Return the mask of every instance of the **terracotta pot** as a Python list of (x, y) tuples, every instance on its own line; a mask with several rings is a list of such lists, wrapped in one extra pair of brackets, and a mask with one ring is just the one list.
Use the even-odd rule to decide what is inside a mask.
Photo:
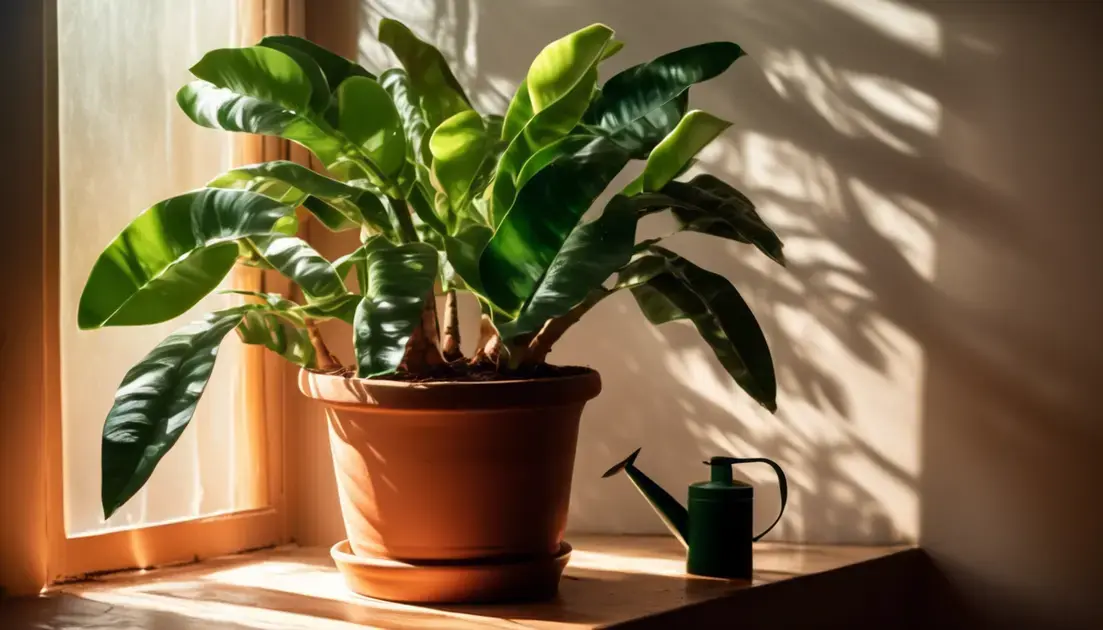
[(354, 555), (410, 561), (489, 560), (528, 556), (553, 557), (560, 551), (567, 516), (578, 427), (584, 403), (601, 392), (600, 376), (593, 371), (573, 376), (527, 381), (411, 383), (336, 377), (302, 371), (299, 382), (302, 393), (325, 404), (340, 501), (350, 545)]

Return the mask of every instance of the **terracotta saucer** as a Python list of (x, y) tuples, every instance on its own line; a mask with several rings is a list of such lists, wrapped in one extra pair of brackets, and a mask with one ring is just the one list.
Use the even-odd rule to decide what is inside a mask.
[(331, 547), (331, 555), (350, 589), (358, 594), (385, 600), (413, 603), (484, 603), (552, 598), (556, 594), (560, 577), (568, 562), (572, 549), (565, 541), (555, 556), (471, 561), (442, 561), (413, 563), (384, 558), (358, 556), (353, 554), (346, 539)]

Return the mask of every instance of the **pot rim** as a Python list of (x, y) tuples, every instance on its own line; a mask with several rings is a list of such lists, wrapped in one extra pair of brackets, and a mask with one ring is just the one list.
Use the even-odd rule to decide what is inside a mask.
[(344, 407), (365, 410), (376, 408), (383, 410), (468, 410), (541, 408), (581, 404), (597, 396), (601, 390), (601, 378), (597, 371), (587, 367), (583, 373), (534, 379), (516, 379), (496, 381), (434, 381), (430, 382), (392, 381), (324, 374), (300, 368), (298, 382), (300, 391), (307, 397), (334, 407)]

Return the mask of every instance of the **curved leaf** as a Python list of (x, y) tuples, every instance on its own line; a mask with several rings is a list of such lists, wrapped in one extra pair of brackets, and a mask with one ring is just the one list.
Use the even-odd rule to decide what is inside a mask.
[(275, 269), (298, 285), (309, 300), (313, 301), (339, 297), (348, 293), (340, 276), (332, 264), (300, 238), (287, 236), (262, 236), (250, 239), (254, 244), (262, 257)]
[(306, 55), (314, 61), (321, 70), (328, 85), (328, 92), (332, 92), (347, 78), (351, 76), (361, 76), (374, 79), (376, 76), (361, 66), (306, 39), (288, 35), (265, 36), (257, 45), (271, 47), (285, 52), (288, 48), (296, 50)]
[(482, 253), (494, 233), (489, 227), (481, 225), (469, 225), (462, 229), (454, 236), (446, 236), (444, 240), (447, 260), (455, 272), (469, 289), (478, 295), (486, 297), (479, 270), (479, 261)]
[(334, 107), (328, 115), (338, 131), (370, 159), (383, 175), (390, 177), (396, 175), (404, 166), (406, 154), (405, 137), (401, 119), (387, 91), (376, 81), (365, 77), (354, 76), (345, 80), (336, 90)]
[(431, 129), (446, 119), (471, 107), (462, 87), (456, 79), (443, 56), (437, 49), (416, 37), (404, 24), (385, 17), (380, 22), (377, 39), (392, 50), (407, 72), (419, 98), (420, 104)]
[(539, 283), (534, 293), (515, 320), (497, 326), (503, 340), (538, 331), (547, 320), (564, 315), (583, 300), (615, 272), (628, 263), (632, 255), (637, 221), (637, 212), (626, 197), (619, 195), (612, 199), (600, 217), (593, 221), (579, 226), (572, 231)]
[(538, 283), (587, 209), (627, 162), (628, 155), (610, 140), (599, 136), (575, 152), (560, 154), (526, 182), (509, 212), (503, 219), (481, 256), (479, 266), (481, 279), (489, 299), (507, 315), (516, 316), (522, 306), (532, 295)]
[(639, 306), (650, 322), (656, 325), (682, 319), (689, 319), (713, 351), (723, 367), (749, 395), (772, 412), (776, 410), (776, 380), (770, 351), (765, 338), (752, 312), (733, 285), (724, 277), (705, 270), (668, 250), (652, 248), (656, 256), (665, 259), (666, 271), (655, 275), (631, 290)]
[(753, 202), (740, 192), (712, 175), (702, 174), (687, 182), (668, 182), (661, 192), (674, 200), (672, 211), (682, 229), (706, 233), (717, 236), (754, 244), (759, 250), (778, 263), (784, 265), (783, 245), (780, 239), (756, 212)]
[(213, 313), (174, 332), (127, 372), (117, 391), (103, 428), (101, 494), (105, 518), (109, 517), (144, 485), (160, 460), (175, 443), (190, 421), (211, 374), (222, 339), (242, 321), (246, 306)]
[(252, 96), (239, 94), (204, 81), (194, 81), (181, 88), (177, 95), (177, 101), (180, 107), (193, 122), (205, 127), (235, 132), (252, 133), (279, 137), (293, 141), (309, 149), (328, 167), (340, 157), (345, 143), (325, 128), (323, 123), (291, 111), (276, 103), (268, 102)]
[(664, 138), (651, 152), (640, 176), (625, 188), (624, 193), (629, 195), (644, 191), (657, 191), (679, 174), (694, 157), (701, 150), (729, 127), (731, 123), (699, 110), (695, 110), (686, 114), (671, 133)]
[(203, 189), (167, 199), (145, 210), (119, 234), (97, 259), (82, 293), (78, 309), (78, 324), (81, 330), (106, 326), (151, 324), (169, 320), (185, 312), (216, 287), (231, 269), (238, 254), (237, 239), (279, 233), (285, 223), (294, 221), (294, 209), (257, 193), (247, 191)]
[(494, 139), (488, 134), (482, 117), (474, 110), (467, 110), (449, 118), (440, 124), (429, 139), (429, 147), (433, 157), (432, 172), (447, 196), (452, 208), (458, 210), (465, 208), (470, 201), (472, 189), (476, 179), (492, 155), (491, 148)]
[(388, 92), (400, 117), (405, 133), (408, 160), (428, 166), (430, 160), (426, 143), (430, 129), (424, 113), (421, 109), (409, 75), (403, 68), (393, 68), (385, 71), (379, 78), (380, 85)]
[(571, 132), (578, 124), (587, 108), (597, 81), (596, 67), (606, 46), (612, 39), (613, 31), (602, 24), (594, 24), (564, 37), (546, 46), (536, 57), (510, 105), (503, 123), (503, 135), (511, 141), (499, 160), (492, 191), (491, 208), (496, 224), (506, 215), (520, 187), (519, 176), (526, 162), (541, 149)]
[(688, 94), (684, 94), (692, 84), (710, 79), (725, 71), (737, 59), (744, 54), (739, 46), (730, 42), (713, 42), (678, 50), (625, 70), (611, 78), (602, 86), (601, 94), (590, 105), (584, 119), (588, 124), (600, 127), (634, 152), (634, 157), (640, 157), (672, 131), (684, 112)]
[(363, 298), (357, 307), (353, 325), (359, 377), (366, 378), (390, 373), (396, 370), (402, 361), (406, 346), (414, 329), (421, 324), (421, 315), (426, 299), (431, 298), (433, 286), (437, 276), (438, 257), (435, 249), (423, 243), (412, 243), (394, 247), (384, 247), (371, 252), (367, 260), (368, 285)]
[(259, 43), (258, 46), (279, 51), (292, 58), (301, 69), (311, 85), (310, 109), (317, 113), (323, 113), (329, 107), (331, 99), (330, 89), (323, 71), (310, 55), (295, 47), (285, 45), (277, 42)]
[(292, 57), (281, 51), (261, 46), (243, 48), (227, 48), (213, 50), (207, 53), (190, 69), (193, 75), (216, 86), (227, 89), (235, 93), (250, 96), (269, 103), (277, 104), (290, 111), (300, 113), (307, 109), (311, 101), (312, 87), (309, 76)]
[(310, 368), (315, 366), (314, 360), (315, 356), (313, 347), (305, 330), (292, 325), (283, 317), (277, 313), (260, 310), (250, 310), (245, 313), (243, 320), (235, 327), (239, 337), (243, 343), (251, 345), (262, 345), (299, 367)]

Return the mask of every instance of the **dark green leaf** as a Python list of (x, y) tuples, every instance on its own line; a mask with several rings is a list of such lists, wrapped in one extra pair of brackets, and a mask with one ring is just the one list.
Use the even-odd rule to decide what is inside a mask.
[(415, 328), (421, 324), (421, 314), (427, 298), (431, 298), (433, 285), (437, 277), (438, 256), (435, 249), (423, 243), (411, 243), (394, 247), (377, 249), (369, 253), (367, 261), (368, 286), (356, 311), (353, 325), (359, 377), (365, 378), (387, 374), (396, 370), (402, 361), (408, 341)]
[(283, 317), (276, 313), (260, 310), (251, 310), (246, 312), (244, 318), (235, 329), (243, 343), (253, 345), (262, 345), (299, 367), (308, 368), (314, 367), (314, 351), (306, 331), (292, 325)]
[(469, 289), (475, 293), (485, 297), (485, 291), (480, 277), (479, 264), (480, 257), (493, 233), (489, 227), (481, 225), (468, 225), (462, 229), (454, 236), (445, 236), (445, 249), (448, 260), (455, 272)]
[(783, 245), (780, 239), (758, 214), (753, 203), (743, 194), (714, 176), (702, 174), (687, 182), (670, 182), (663, 187), (662, 193), (677, 201), (672, 206), (674, 215), (683, 229), (711, 234), (717, 236), (754, 244), (762, 252), (778, 263), (784, 265)]
[(776, 411), (776, 380), (770, 351), (765, 338), (752, 312), (733, 285), (724, 277), (705, 270), (668, 250), (652, 248), (655, 253), (666, 260), (667, 272), (655, 274), (644, 283), (631, 289), (636, 301), (647, 318), (655, 325), (682, 319), (689, 319), (713, 351), (723, 367), (748, 394), (770, 411)]
[(612, 274), (628, 263), (633, 251), (637, 219), (637, 212), (626, 197), (618, 195), (612, 200), (598, 219), (574, 228), (539, 283), (535, 291), (516, 319), (498, 326), (503, 340), (538, 331), (548, 319), (564, 315), (596, 289)]
[(301, 69), (311, 85), (310, 109), (319, 114), (324, 113), (330, 104), (331, 98), (330, 89), (323, 71), (310, 55), (293, 46), (289, 46), (273, 41), (266, 43), (262, 41), (259, 46), (279, 51), (292, 58)]
[(105, 518), (109, 517), (144, 485), (161, 459), (175, 443), (190, 421), (211, 374), (221, 340), (241, 322), (246, 308), (239, 307), (211, 314), (174, 332), (127, 372), (115, 395), (115, 400), (103, 428), (101, 494)]
[(282, 236), (262, 236), (251, 238), (263, 258), (274, 268), (297, 284), (310, 301), (323, 300), (342, 296), (348, 293), (343, 281), (331, 263), (319, 254), (303, 240), (296, 237)]
[(167, 199), (145, 210), (117, 236), (96, 261), (81, 296), (78, 311), (78, 325), (83, 329), (105, 326), (150, 324), (169, 320), (185, 312), (216, 287), (232, 267), (238, 255), (237, 239), (279, 233), (287, 222), (294, 223), (294, 210), (263, 195), (247, 191), (203, 189)]
[(681, 49), (625, 70), (611, 78), (603, 85), (600, 96), (591, 104), (584, 119), (589, 124), (598, 126), (615, 137), (638, 158), (672, 131), (685, 110), (686, 92), (691, 85), (710, 79), (722, 73), (738, 58), (744, 54), (738, 45), (728, 42), (713, 42)]
[(538, 283), (587, 209), (628, 161), (628, 155), (608, 139), (599, 137), (577, 151), (560, 155), (529, 179), (520, 190), (510, 211), (504, 218), (480, 257), (480, 276), (488, 298), (507, 315), (516, 316), (536, 289)]

